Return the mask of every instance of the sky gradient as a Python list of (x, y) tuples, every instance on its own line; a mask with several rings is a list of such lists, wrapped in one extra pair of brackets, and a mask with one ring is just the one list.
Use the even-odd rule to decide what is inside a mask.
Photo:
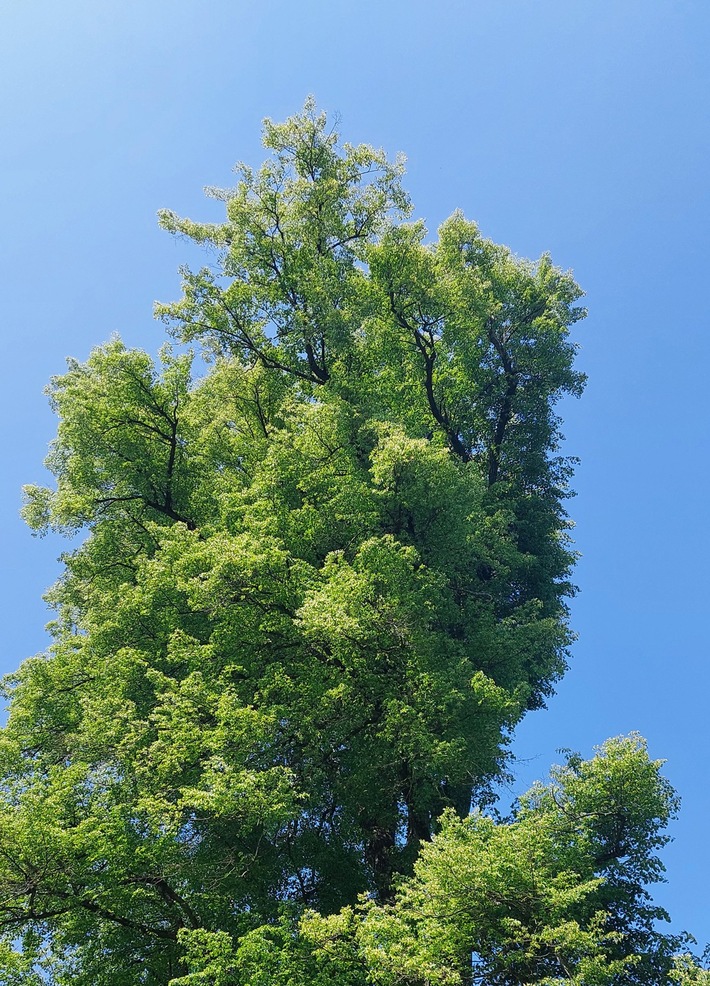
[(0, 526), (5, 564), (2, 568), (0, 670), (7, 673), (46, 644), (43, 592), (59, 574), (60, 539), (34, 540), (18, 518), (21, 484), (47, 481), (41, 464), (56, 425), (41, 390), (70, 354), (80, 359), (114, 333), (154, 354), (166, 337), (151, 317), (152, 303), (179, 297), (179, 264), (200, 262), (195, 249), (159, 230), (154, 216), (161, 206), (198, 219), (218, 219), (220, 204), (203, 198), (204, 185), (230, 186), (234, 161), (261, 162), (260, 120), (289, 116), (311, 92), (351, 142), (365, 141), (408, 156), (407, 189), (431, 231), (457, 207), (479, 223), (484, 234), (531, 258), (546, 251), (586, 289), (589, 318), (575, 327), (580, 367), (590, 378), (585, 396), (562, 406), (567, 453), (580, 457), (569, 507), (580, 557), (571, 623), (579, 635), (569, 672), (547, 710), (531, 714), (512, 745), (520, 763), (508, 798), (545, 773), (561, 747), (587, 754), (607, 737), (638, 729), (682, 796), (682, 812), (665, 855), (669, 883), (655, 895), (702, 944), (710, 939), (707, 758), (710, 751), (708, 589), (709, 314), (702, 297), (709, 259), (710, 7), (706, 0), (462, 0), (243, 2), (164, 0), (114, 3), (0, 0), (0, 273), (5, 380), (0, 392), (3, 464), (0, 474)]

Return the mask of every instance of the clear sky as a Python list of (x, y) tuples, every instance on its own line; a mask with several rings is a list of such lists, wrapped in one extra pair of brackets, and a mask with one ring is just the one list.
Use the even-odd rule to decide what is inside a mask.
[(59, 572), (60, 540), (34, 541), (18, 519), (21, 484), (46, 481), (41, 463), (55, 426), (41, 389), (69, 355), (82, 358), (114, 332), (154, 353), (165, 337), (151, 316), (152, 302), (179, 297), (178, 266), (196, 255), (156, 227), (155, 210), (165, 206), (197, 218), (217, 218), (217, 204), (203, 199), (204, 185), (230, 186), (234, 161), (261, 162), (260, 119), (285, 119), (312, 92), (326, 111), (339, 114), (343, 136), (408, 155), (407, 187), (431, 230), (457, 207), (479, 222), (484, 233), (528, 257), (547, 251), (585, 287), (590, 316), (577, 327), (580, 368), (590, 375), (586, 395), (563, 407), (568, 453), (581, 457), (570, 507), (580, 558), (572, 620), (579, 637), (570, 670), (548, 710), (527, 717), (513, 746), (520, 761), (514, 793), (545, 772), (561, 746), (588, 753), (608, 736), (637, 730), (648, 738), (652, 755), (667, 758), (666, 772), (684, 800), (666, 857), (669, 883), (656, 896), (702, 943), (710, 939), (709, 719), (708, 520), (710, 393), (707, 385), (710, 343), (707, 291), (710, 229), (710, 3), (705, 0), (324, 0), (120, 0), (0, 0), (0, 273), (4, 378), (0, 393), (0, 527), (3, 547), (0, 670), (8, 671), (45, 645), (42, 593)]

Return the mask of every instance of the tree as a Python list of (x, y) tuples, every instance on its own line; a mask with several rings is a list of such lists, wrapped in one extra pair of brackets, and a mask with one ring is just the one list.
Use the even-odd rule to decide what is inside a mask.
[(511, 821), (500, 825), (478, 813), (463, 820), (445, 813), (439, 835), (422, 849), (414, 878), (404, 886), (394, 912), (409, 932), (415, 984), (423, 980), (419, 968), (438, 969), (438, 980), (506, 986), (524, 983), (667, 984), (674, 954), (684, 943), (683, 936), (663, 935), (656, 926), (669, 916), (651, 902), (647, 886), (661, 880), (664, 868), (656, 852), (669, 840), (663, 831), (679, 807), (674, 791), (660, 773), (661, 762), (650, 760), (643, 739), (633, 736), (607, 741), (588, 762), (571, 755), (564, 766), (552, 769), (550, 783), (535, 785), (522, 800)]
[(403, 880), (392, 905), (369, 900), (329, 918), (309, 911), (296, 924), (284, 922), (254, 930), (234, 944), (223, 935), (186, 932), (191, 972), (175, 986), (191, 986), (199, 982), (284, 986), (337, 983), (352, 986), (462, 986), (466, 984), (563, 986), (621, 986), (705, 982), (706, 974), (688, 957), (672, 958), (687, 943), (682, 936), (663, 935), (655, 924), (668, 916), (650, 904), (646, 885), (660, 880), (663, 869), (656, 852), (667, 840), (664, 828), (677, 809), (677, 798), (638, 735), (607, 741), (588, 762), (571, 755), (564, 766), (553, 769), (549, 784), (537, 784), (522, 800), (512, 819), (502, 822), (477, 812), (462, 820), (448, 808), (432, 841), (422, 846), (413, 877)]
[(571, 551), (564, 508), (570, 465), (559, 454), (558, 399), (582, 390), (568, 328), (583, 314), (575, 281), (544, 257), (534, 263), (517, 259), (456, 212), (431, 243), (421, 223), (409, 223), (400, 165), (369, 147), (343, 144), (311, 105), (280, 126), (266, 120), (263, 140), (273, 155), (258, 172), (241, 165), (237, 187), (224, 193), (226, 222), (209, 226), (162, 213), (165, 228), (214, 248), (215, 267), (183, 272), (183, 297), (157, 309), (182, 343), (200, 342), (209, 364), (200, 377), (190, 353), (164, 349), (159, 364), (114, 340), (53, 380), (48, 391), (60, 425), (48, 460), (57, 488), (28, 488), (26, 516), (34, 530), (84, 531), (50, 597), (57, 611), (51, 651), (24, 663), (6, 684), (11, 710), (0, 748), (0, 922), (10, 942), (26, 931), (28, 954), (41, 941), (48, 975), (56, 983), (164, 983), (188, 972), (190, 933), (238, 938), (276, 920), (285, 905), (334, 915), (366, 892), (385, 905), (446, 812), (460, 818), (490, 802), (492, 783), (505, 772), (511, 731), (526, 711), (541, 707), (565, 668)]

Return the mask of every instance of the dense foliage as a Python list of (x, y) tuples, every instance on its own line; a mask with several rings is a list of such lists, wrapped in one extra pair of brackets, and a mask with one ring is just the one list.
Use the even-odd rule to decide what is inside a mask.
[(651, 904), (643, 885), (658, 879), (662, 868), (655, 852), (667, 839), (659, 833), (675, 808), (675, 796), (637, 736), (607, 742), (590, 762), (571, 757), (566, 765), (553, 771), (549, 785), (537, 785), (524, 797), (512, 820), (497, 823), (479, 812), (462, 819), (448, 808), (433, 840), (423, 845), (412, 877), (401, 882), (393, 905), (366, 902), (327, 918), (309, 911), (299, 922), (258, 928), (233, 947), (226, 935), (183, 932), (193, 972), (177, 982), (182, 986), (205, 982), (284, 986), (328, 985), (443, 986), (466, 983), (506, 986), (571, 983), (577, 986), (600, 986), (667, 983), (674, 951), (682, 940), (656, 933), (655, 922), (665, 914)]
[(674, 943), (658, 936), (644, 886), (661, 875), (655, 852), (676, 801), (639, 740), (616, 741), (588, 763), (573, 759), (503, 823), (482, 814), (505, 767), (510, 733), (526, 711), (541, 707), (565, 667), (571, 553), (564, 508), (570, 466), (560, 455), (556, 401), (582, 388), (567, 330), (582, 314), (574, 281), (544, 257), (533, 264), (488, 241), (457, 212), (430, 243), (400, 186), (401, 167), (370, 147), (343, 145), (310, 106), (283, 125), (264, 125), (270, 160), (257, 172), (242, 165), (236, 188), (222, 192), (226, 221), (208, 226), (162, 213), (164, 227), (213, 248), (214, 267), (185, 272), (182, 299), (157, 308), (181, 342), (199, 342), (208, 361), (197, 372), (185, 347), (163, 350), (159, 364), (113, 340), (53, 380), (49, 392), (60, 423), (48, 461), (57, 486), (27, 489), (26, 517), (35, 530), (85, 531), (49, 598), (57, 609), (50, 652), (25, 662), (6, 684), (11, 711), (0, 741), (0, 909), (6, 982), (102, 985), (179, 983), (653, 983), (669, 969)]

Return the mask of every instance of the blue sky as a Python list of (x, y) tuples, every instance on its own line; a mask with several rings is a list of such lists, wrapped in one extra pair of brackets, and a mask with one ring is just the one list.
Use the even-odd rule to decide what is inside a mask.
[(709, 258), (710, 6), (706, 0), (410, 0), (213, 2), (0, 0), (0, 274), (5, 375), (0, 394), (3, 464), (0, 474), (0, 525), (5, 563), (2, 569), (0, 671), (44, 647), (42, 591), (56, 578), (61, 541), (34, 541), (18, 519), (20, 485), (44, 480), (42, 459), (56, 427), (41, 390), (69, 354), (81, 358), (114, 332), (154, 353), (165, 337), (151, 316), (152, 302), (179, 296), (178, 265), (195, 257), (185, 244), (158, 230), (154, 215), (161, 206), (199, 218), (216, 218), (218, 205), (203, 198), (203, 185), (230, 186), (234, 161), (261, 162), (260, 119), (284, 119), (312, 92), (325, 110), (340, 115), (343, 136), (405, 153), (414, 208), (432, 230), (457, 207), (479, 223), (485, 234), (530, 257), (547, 251), (585, 287), (590, 316), (577, 327), (579, 367), (590, 376), (586, 396), (563, 406), (568, 453), (581, 457), (570, 507), (580, 558), (572, 620), (579, 637), (570, 670), (548, 710), (534, 714), (520, 728), (514, 749), (520, 760), (515, 792), (546, 771), (561, 746), (587, 753), (608, 736), (639, 730), (684, 799), (666, 856), (669, 882), (657, 895), (674, 916), (674, 925), (710, 940), (707, 760), (710, 746), (707, 592), (710, 393), (706, 384), (710, 350), (708, 303), (704, 296)]

